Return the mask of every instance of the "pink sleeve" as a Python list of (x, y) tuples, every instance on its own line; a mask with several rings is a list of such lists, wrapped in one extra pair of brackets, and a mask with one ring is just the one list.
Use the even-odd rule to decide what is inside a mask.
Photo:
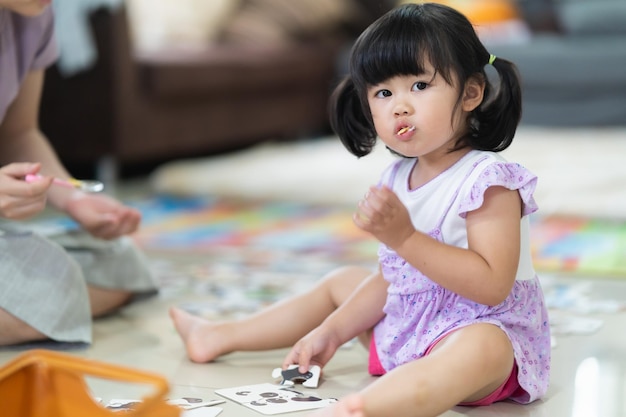
[(503, 162), (494, 162), (485, 168), (480, 174), (467, 195), (462, 198), (459, 208), (459, 215), (465, 219), (467, 212), (475, 210), (482, 206), (484, 199), (484, 194), (487, 189), (492, 186), (501, 186), (511, 190), (518, 190), (523, 203), (522, 212), (524, 216), (535, 212), (538, 208), (533, 196), (537, 182), (537, 177), (525, 168), (517, 163)]
[(54, 20), (52, 7), (49, 7), (40, 17), (41, 42), (31, 65), (31, 69), (45, 69), (54, 63), (58, 56), (58, 50), (54, 34)]

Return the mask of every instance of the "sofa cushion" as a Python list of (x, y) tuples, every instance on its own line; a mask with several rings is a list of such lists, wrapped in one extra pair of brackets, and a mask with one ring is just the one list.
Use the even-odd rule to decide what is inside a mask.
[(134, 48), (142, 51), (169, 48), (176, 45), (184, 45), (189, 48), (201, 48), (215, 39), (226, 23), (229, 17), (239, 6), (240, 0), (125, 0), (133, 44)]
[(536, 35), (529, 44), (492, 47), (491, 52), (503, 58), (513, 61), (519, 68), (523, 83), (526, 88), (531, 88), (549, 95), (551, 91), (559, 90), (567, 94), (583, 97), (601, 91), (611, 91), (615, 93), (626, 94), (626, 76), (624, 72), (626, 65), (626, 48), (624, 48), (624, 38), (617, 36), (571, 37), (554, 34)]
[(517, 64), (522, 78), (523, 98), (523, 113), (522, 122), (530, 124), (560, 126), (604, 125), (626, 125), (626, 77), (624, 71), (626, 64), (626, 50), (623, 36), (565, 36), (558, 34), (536, 35), (529, 44), (491, 47), (490, 51), (500, 57), (508, 59)]
[(565, 1), (559, 4), (558, 10), (560, 23), (565, 33), (578, 35), (597, 34), (626, 34), (626, 1), (608, 0), (595, 0), (593, 1)]
[(140, 81), (144, 92), (154, 98), (165, 99), (198, 97), (251, 95), (251, 92), (265, 92), (280, 93), (280, 89), (296, 89), (327, 88), (329, 92), (332, 86), (320, 86), (320, 82), (327, 83), (333, 76), (336, 65), (332, 46), (324, 44), (304, 44), (299, 46), (286, 49), (282, 48), (239, 47), (214, 45), (201, 52), (169, 49), (138, 54)]

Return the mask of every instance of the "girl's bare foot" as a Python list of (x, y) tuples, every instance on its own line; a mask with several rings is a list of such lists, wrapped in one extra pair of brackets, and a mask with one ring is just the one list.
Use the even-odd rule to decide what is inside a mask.
[(218, 323), (213, 323), (178, 308), (171, 308), (169, 312), (170, 316), (174, 323), (176, 329), (182, 339), (189, 357), (193, 362), (202, 363), (211, 361), (222, 355), (232, 351), (227, 344), (228, 338), (225, 331), (225, 328)]

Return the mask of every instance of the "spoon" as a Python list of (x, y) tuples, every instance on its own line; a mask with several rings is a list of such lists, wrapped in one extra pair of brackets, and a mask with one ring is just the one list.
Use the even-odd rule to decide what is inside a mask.
[[(93, 193), (101, 192), (104, 188), (104, 184), (102, 182), (94, 180), (80, 180), (72, 178), (66, 180), (58, 178), (54, 178), (53, 183), (57, 185), (78, 189), (86, 192)], [(44, 177), (40, 175), (36, 174), (29, 174), (25, 176), (25, 181), (30, 182), (36, 181)]]

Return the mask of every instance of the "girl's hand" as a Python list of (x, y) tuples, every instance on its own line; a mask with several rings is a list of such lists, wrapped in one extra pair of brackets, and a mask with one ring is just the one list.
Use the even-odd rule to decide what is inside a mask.
[(310, 332), (296, 343), (284, 360), (283, 365), (283, 369), (287, 369), (288, 365), (299, 364), (299, 371), (303, 373), (308, 371), (311, 365), (319, 365), (322, 369), (328, 361), (332, 358), (341, 343), (335, 332), (322, 324)]
[(52, 182), (52, 178), (46, 178), (36, 182), (30, 183), (26, 182), (23, 178), (29, 174), (36, 174), (40, 168), (40, 164), (26, 163), (12, 163), (0, 168), (0, 216), (12, 220), (20, 220), (29, 218), (39, 213), (46, 207), (47, 197), (47, 192)]
[(104, 194), (88, 194), (76, 191), (66, 202), (64, 206), (64, 211), (76, 221), (87, 231), (95, 237), (103, 239), (113, 239), (121, 236), (130, 234), (136, 231), (141, 220), (141, 215), (139, 211), (124, 205), (118, 201)]
[(338, 403), (318, 410), (310, 416), (313, 417), (366, 417), (363, 408), (363, 400), (359, 394), (352, 394), (341, 399)]
[(354, 223), (361, 229), (370, 233), (381, 242), (392, 248), (400, 246), (415, 230), (411, 222), (409, 214), (406, 208), (392, 190), (387, 187), (383, 186), (379, 188), (372, 185), (364, 198), (360, 201), (356, 212), (353, 217)]

